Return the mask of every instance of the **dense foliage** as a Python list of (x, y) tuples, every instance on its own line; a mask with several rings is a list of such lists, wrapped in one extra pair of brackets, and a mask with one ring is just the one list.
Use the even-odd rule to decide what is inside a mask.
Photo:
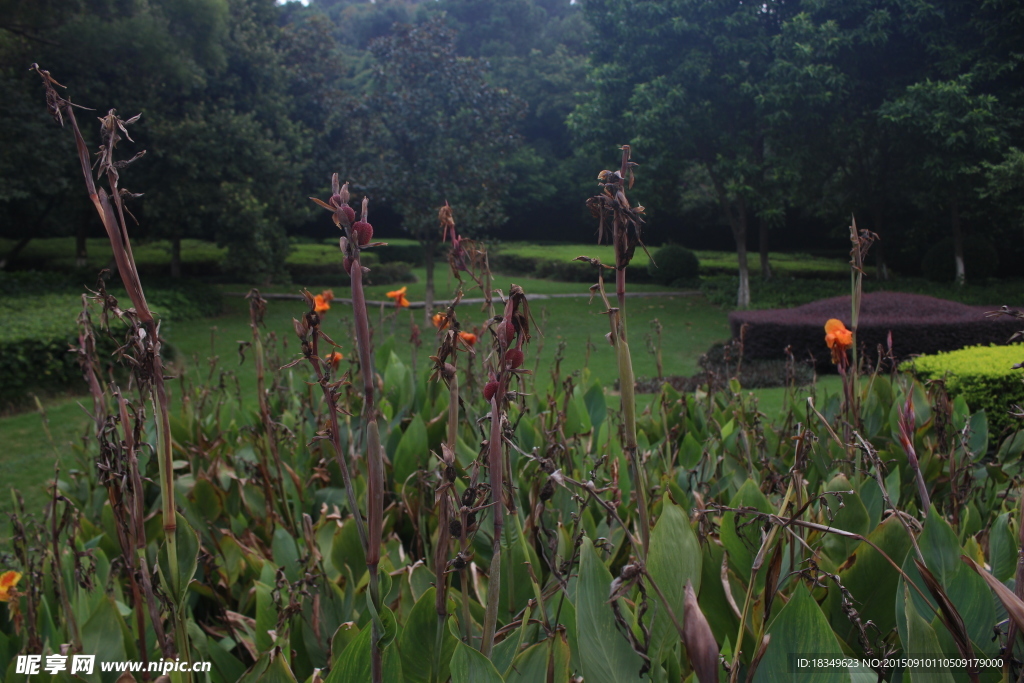
[(1020, 427), (1020, 418), (1011, 416), (1008, 406), (1018, 406), (1014, 411), (1021, 412), (1020, 406), (1024, 406), (1024, 386), (1017, 368), (1024, 357), (1024, 347), (1018, 344), (1005, 346), (975, 346), (939, 354), (919, 356), (906, 365), (917, 376), (925, 380), (943, 380), (950, 396), (962, 396), (971, 407), (985, 410), (997, 434), (1004, 429)]

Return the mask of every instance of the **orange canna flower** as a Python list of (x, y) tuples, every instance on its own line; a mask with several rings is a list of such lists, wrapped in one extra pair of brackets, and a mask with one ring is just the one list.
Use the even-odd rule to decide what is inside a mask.
[(320, 314), (325, 312), (330, 309), (329, 300), (325, 298), (322, 294), (314, 295), (314, 309), (316, 313)]
[(448, 325), (447, 316), (441, 313), (437, 313), (432, 316), (432, 322), (436, 329), (445, 329)]
[(846, 328), (843, 322), (837, 319), (831, 319), (826, 322), (824, 328), (826, 333), (825, 340), (828, 347), (832, 352), (832, 357), (833, 363), (838, 363), (841, 357), (845, 357), (845, 350), (853, 344), (852, 332)]
[(342, 353), (335, 351), (328, 355), (325, 359), (331, 366), (334, 371), (337, 371), (341, 360), (343, 360), (344, 357)]
[(334, 300), (335, 296), (332, 289), (326, 289), (320, 294), (326, 302), (330, 302)]
[(12, 593), (14, 588), (22, 578), (22, 574), (14, 570), (10, 570), (0, 575), (0, 601), (7, 602), (13, 597)]
[(464, 342), (470, 347), (474, 346), (477, 341), (477, 335), (467, 332), (460, 332), (459, 335), (460, 339)]
[(396, 307), (409, 307), (410, 304), (405, 295), (407, 287), (403, 287), (399, 290), (385, 293), (387, 298), (395, 300)]

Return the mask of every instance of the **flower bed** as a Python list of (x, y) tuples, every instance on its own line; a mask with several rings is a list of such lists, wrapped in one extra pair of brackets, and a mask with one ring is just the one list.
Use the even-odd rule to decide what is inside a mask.
[[(986, 317), (984, 313), (997, 309), (997, 305), (985, 307), (970, 306), (923, 295), (888, 292), (864, 294), (858, 331), (858, 346), (870, 358), (877, 358), (877, 346), (887, 347), (888, 334), (892, 335), (893, 352), (898, 360), (914, 355), (956, 350), (971, 345), (1005, 343), (1019, 327), (1019, 322), (1005, 317)], [(739, 338), (742, 325), (747, 325), (744, 335), (744, 355), (748, 358), (778, 359), (783, 357), (788, 346), (799, 361), (812, 355), (819, 368), (831, 366), (831, 354), (825, 343), (824, 323), (834, 317), (849, 325), (851, 314), (850, 296), (821, 299), (795, 308), (732, 312), (729, 317), (733, 338)]]

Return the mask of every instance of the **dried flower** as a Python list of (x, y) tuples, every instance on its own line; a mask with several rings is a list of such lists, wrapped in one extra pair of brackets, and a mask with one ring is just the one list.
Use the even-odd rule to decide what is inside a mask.
[(408, 287), (402, 287), (401, 289), (385, 293), (387, 298), (395, 300), (396, 307), (409, 307), (410, 303), (405, 296)]
[(335, 351), (328, 355), (325, 359), (331, 366), (334, 371), (337, 371), (340, 364), (340, 361), (344, 359), (344, 357), (342, 353)]
[(445, 329), (448, 325), (448, 321), (446, 315), (442, 313), (437, 313), (432, 316), (432, 322), (435, 328), (441, 330)]
[(14, 570), (10, 570), (0, 575), (0, 601), (7, 602), (13, 597), (12, 590), (18, 583), (22, 577), (22, 574)]
[(841, 358), (845, 355), (845, 350), (851, 346), (853, 342), (852, 337), (852, 332), (846, 328), (843, 322), (837, 319), (829, 319), (824, 327), (826, 333), (825, 340), (828, 347), (832, 352), (832, 363), (839, 363)]
[(477, 341), (477, 335), (472, 333), (466, 332), (459, 332), (459, 338), (470, 347), (474, 346)]

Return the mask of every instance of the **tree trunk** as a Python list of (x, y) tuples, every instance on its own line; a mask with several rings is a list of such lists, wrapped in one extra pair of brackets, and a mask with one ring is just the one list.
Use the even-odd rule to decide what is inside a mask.
[(742, 309), (748, 308), (750, 303), (749, 275), (746, 245), (747, 219), (745, 203), (738, 197), (734, 202), (730, 199), (721, 178), (714, 171), (711, 164), (705, 164), (714, 185), (718, 199), (724, 215), (731, 228), (736, 246), (737, 252), (739, 272), (739, 283), (737, 297), (737, 308)]
[(424, 249), (424, 260), (426, 272), (425, 293), (424, 322), (425, 329), (429, 329), (429, 327), (432, 323), (432, 319), (434, 304), (434, 254), (435, 244), (431, 239), (423, 243)]
[(956, 283), (960, 286), (965, 285), (965, 277), (963, 233), (962, 233), (959, 210), (958, 201), (955, 195), (952, 198), (950, 206), (950, 216), (953, 235), (955, 266), (956, 264)]
[(172, 278), (177, 279), (181, 278), (181, 237), (176, 235), (171, 238), (171, 254), (170, 273)]
[(773, 275), (769, 259), (769, 237), (768, 235), (769, 229), (767, 221), (762, 216), (759, 220), (759, 233), (758, 237), (759, 241), (760, 265), (762, 280), (767, 281), (771, 279)]
[[(884, 243), (880, 238), (872, 245), (875, 251), (876, 263), (876, 278), (883, 281), (887, 281), (890, 279), (885, 256)], [(881, 210), (877, 205), (873, 205), (871, 209), (872, 223), (872, 230), (877, 235), (881, 235), (882, 225), (882, 214)]]
[(733, 233), (737, 248), (739, 276), (739, 283), (737, 297), (737, 309), (747, 309), (750, 304), (750, 286), (746, 242), (746, 214), (741, 210), (733, 226)]
[(0, 270), (5, 270), (10, 263), (15, 260), (18, 255), (31, 240), (32, 236), (31, 233), (20, 238), (20, 239), (9, 252), (0, 259)]
[(86, 268), (88, 264), (87, 256), (86, 226), (84, 222), (81, 222), (76, 230), (75, 266), (78, 269)]

